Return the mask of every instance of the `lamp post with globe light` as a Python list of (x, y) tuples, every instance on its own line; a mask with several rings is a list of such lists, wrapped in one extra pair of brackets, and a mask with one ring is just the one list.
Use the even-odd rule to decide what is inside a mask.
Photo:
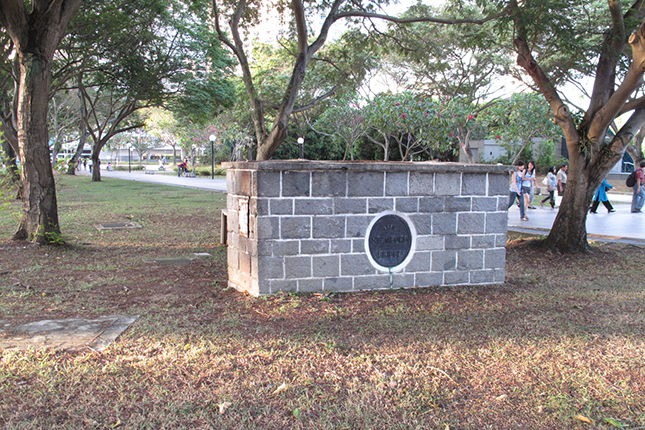
[(299, 146), (299, 157), (300, 159), (304, 159), (304, 139), (303, 137), (299, 137), (297, 140), (297, 142)]

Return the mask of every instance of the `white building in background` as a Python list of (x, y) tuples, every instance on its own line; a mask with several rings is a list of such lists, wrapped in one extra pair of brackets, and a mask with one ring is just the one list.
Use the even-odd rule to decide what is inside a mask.
[[(498, 141), (494, 139), (487, 139), (483, 140), (470, 140), (470, 146), (473, 156), (473, 161), (476, 163), (489, 163), (505, 154), (505, 149), (499, 145)], [(563, 141), (556, 142), (555, 155), (556, 157), (560, 156), (567, 158), (565, 146), (563, 150)], [(538, 154), (538, 148), (543, 139), (534, 137), (532, 145), (532, 154)], [(466, 155), (461, 152), (460, 151), (459, 162), (468, 162)]]
[[(471, 140), (470, 145), (473, 156), (474, 163), (483, 163), (490, 162), (503, 155), (505, 150), (500, 146), (496, 140), (492, 139), (484, 140)], [(634, 168), (633, 160), (626, 151), (623, 159), (616, 164), (608, 174), (608, 179), (618, 179), (625, 178)], [(562, 139), (556, 143), (555, 156), (558, 157), (569, 158), (564, 139)], [(534, 138), (532, 146), (533, 154), (537, 154), (539, 145), (543, 140), (539, 138)], [(459, 162), (469, 162), (463, 151), (460, 151)]]

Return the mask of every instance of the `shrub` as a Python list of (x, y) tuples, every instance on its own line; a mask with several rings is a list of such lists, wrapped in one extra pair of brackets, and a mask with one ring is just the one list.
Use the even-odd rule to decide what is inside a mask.
[[(209, 166), (199, 166), (201, 167), (197, 167), (195, 172), (197, 176), (206, 176), (210, 177), (212, 172), (211, 171), (211, 167)], [(214, 174), (217, 176), (225, 176), (226, 174), (226, 169), (221, 167), (215, 167), (214, 170)]]
[(537, 151), (538, 155), (536, 161), (536, 168), (539, 174), (546, 174), (549, 168), (553, 166), (558, 167), (567, 162), (566, 158), (559, 156), (555, 156), (556, 145), (553, 140), (545, 140), (538, 145)]
[[(119, 171), (129, 171), (129, 167), (127, 166), (120, 165), (118, 166), (113, 166), (113, 169)], [(141, 170), (145, 170), (145, 166), (141, 166), (137, 165), (135, 166), (131, 166), (131, 170), (136, 171)]]

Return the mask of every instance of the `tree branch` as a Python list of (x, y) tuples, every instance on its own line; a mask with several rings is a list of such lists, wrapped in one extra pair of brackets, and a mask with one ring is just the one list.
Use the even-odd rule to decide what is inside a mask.
[(28, 25), (28, 17), (23, 0), (2, 0), (0, 3), (0, 26), (4, 27), (10, 37), (14, 42), (19, 51), (28, 36), (26, 32)]
[(296, 27), (298, 53), (306, 53), (307, 49), (308, 38), (307, 29), (307, 24), (304, 5), (303, 5), (301, 0), (292, 0), (293, 11)]
[(430, 17), (423, 17), (401, 18), (388, 15), (359, 11), (348, 11), (335, 15), (335, 20), (352, 17), (374, 18), (396, 23), (399, 24), (406, 24), (424, 22), (428, 22), (440, 24), (482, 24), (506, 15), (507, 13), (503, 12), (481, 19), (470, 19), (466, 18), (462, 19), (454, 19)]
[(219, 40), (227, 46), (237, 57), (238, 53), (235, 44), (230, 41), (222, 30), (220, 26), (220, 21), (219, 12), (217, 6), (217, 0), (212, 0), (215, 29), (218, 35)]
[(645, 95), (640, 97), (639, 98), (630, 100), (624, 104), (622, 108), (619, 112), (617, 116), (619, 116), (630, 111), (638, 109), (642, 107), (645, 107)]
[(622, 17), (621, 5), (619, 1), (613, 0), (608, 0), (612, 22), (612, 28), (605, 33), (603, 40), (603, 45), (609, 47), (602, 51), (597, 66), (595, 79), (589, 106), (582, 123), (589, 123), (595, 120), (596, 113), (600, 111), (614, 95), (614, 88), (616, 80), (616, 68), (626, 44), (628, 43), (628, 37), (626, 33), (625, 24), (626, 20), (636, 20), (641, 21), (645, 12), (643, 0), (637, 0)]
[(632, 34), (629, 39), (629, 43), (632, 48), (632, 61), (625, 77), (620, 85), (605, 104), (594, 116), (589, 128), (588, 136), (591, 141), (600, 143), (600, 139), (603, 138), (607, 128), (620, 112), (631, 95), (642, 82), (643, 74), (645, 71), (645, 22), (643, 22), (637, 31)]
[(342, 85), (348, 78), (348, 75), (345, 75), (332, 89), (311, 101), (309, 104), (302, 106), (293, 108), (292, 113), (299, 113), (311, 109), (326, 99), (334, 95)]
[(216, 28), (221, 41), (231, 49), (238, 59), (242, 73), (242, 78), (252, 109), (252, 117), (258, 144), (266, 140), (267, 136), (264, 119), (264, 109), (256, 88), (255, 87), (247, 56), (244, 50), (244, 45), (239, 32), (239, 24), (247, 4), (246, 0), (239, 1), (229, 23), (234, 43), (226, 38), (219, 26), (219, 17), (216, 0), (213, 0), (213, 7), (216, 18)]
[(554, 123), (563, 129), (568, 145), (577, 145), (580, 137), (574, 123), (571, 113), (568, 108), (561, 99), (555, 87), (534, 58), (526, 40), (526, 31), (516, 0), (512, 0), (510, 4), (510, 9), (514, 19), (517, 33), (516, 37), (513, 42), (518, 55), (517, 62), (529, 75), (549, 104), (554, 115)]
[(312, 55), (322, 47), (327, 39), (329, 30), (332, 24), (341, 18), (337, 13), (340, 7), (344, 0), (335, 0), (331, 7), (329, 12), (320, 29), (319, 34), (315, 41), (309, 46), (310, 55)]

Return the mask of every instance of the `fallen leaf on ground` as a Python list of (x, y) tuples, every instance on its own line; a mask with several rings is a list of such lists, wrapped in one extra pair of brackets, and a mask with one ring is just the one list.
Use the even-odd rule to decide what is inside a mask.
[(225, 412), (232, 404), (231, 402), (224, 402), (220, 404), (218, 404), (219, 410), (220, 415), (224, 414)]
[(574, 417), (574, 418), (580, 421), (584, 422), (588, 424), (593, 424), (593, 420), (590, 419), (582, 415), (579, 414)]
[(287, 384), (285, 383), (283, 383), (272, 393), (273, 395), (278, 394), (282, 392), (287, 390), (288, 388)]

